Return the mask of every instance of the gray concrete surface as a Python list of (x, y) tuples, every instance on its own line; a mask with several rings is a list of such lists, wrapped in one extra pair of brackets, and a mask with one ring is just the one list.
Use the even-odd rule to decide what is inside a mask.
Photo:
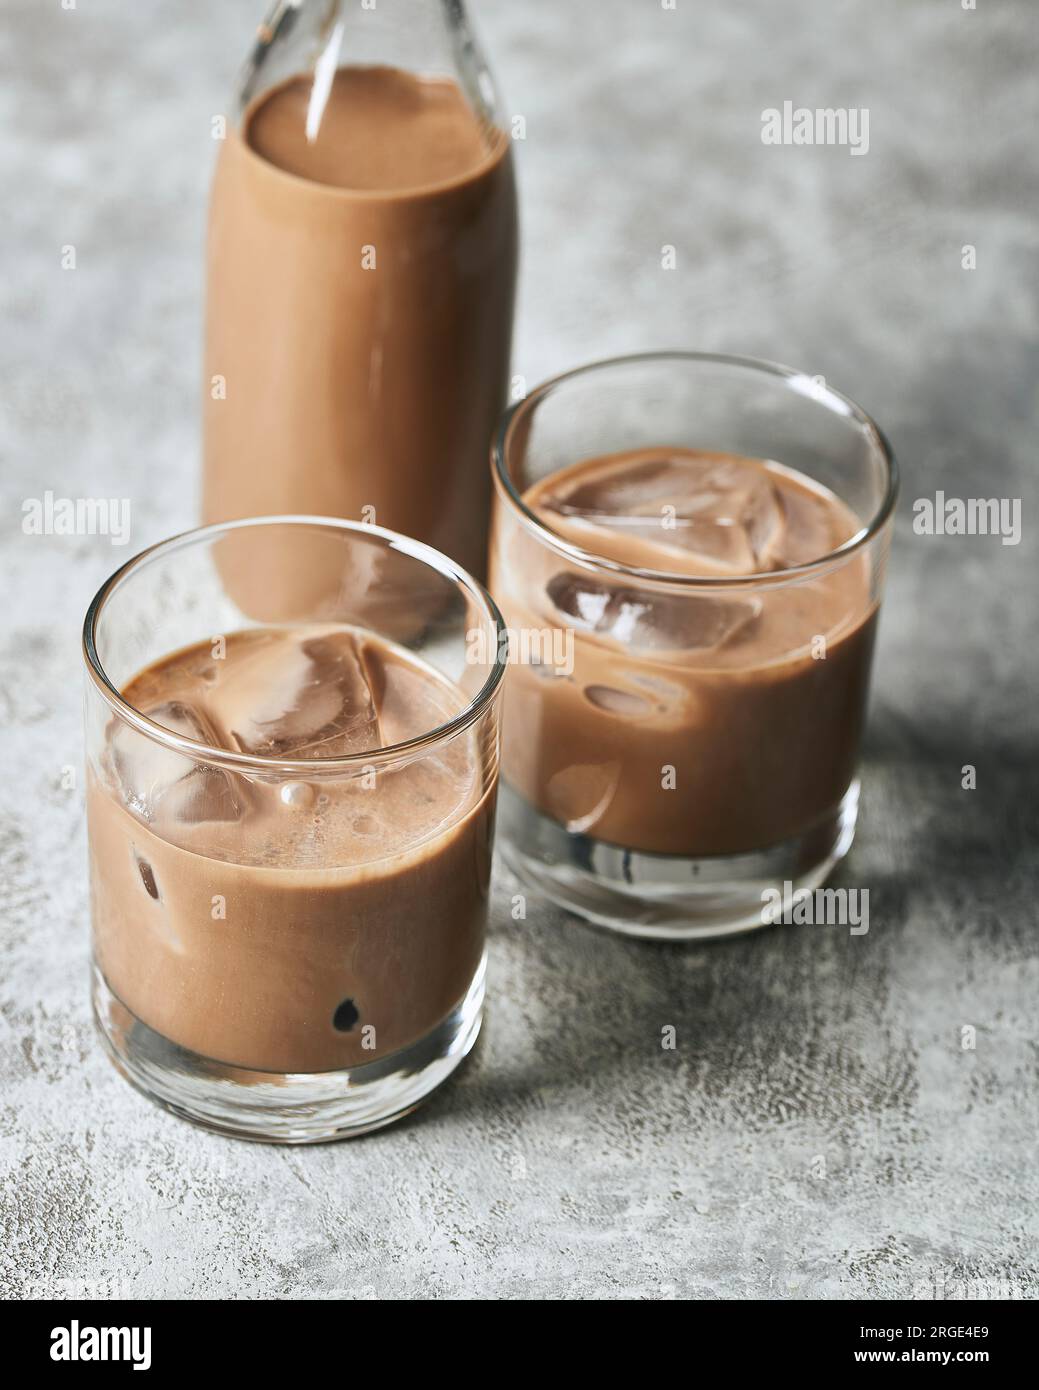
[[(575, 0), (475, 6), (511, 111), (528, 120), (520, 156), (525, 250), (515, 368), (530, 380), (609, 352), (674, 344), (760, 354), (795, 363), (857, 397), (886, 426), (904, 466), (904, 488), (876, 677), (860, 837), (838, 881), (871, 890), (870, 934), (792, 927), (709, 948), (653, 948), (598, 936), (542, 906), (512, 923), (505, 874), (496, 878), (489, 1019), (478, 1055), (418, 1118), (358, 1143), (288, 1153), (209, 1137), (147, 1105), (104, 1062), (87, 1017), (88, 912), (81, 786), (79, 624), (92, 590), (125, 554), (100, 537), (24, 536), (21, 504), (42, 494), (131, 497), (134, 550), (194, 521), (201, 244), (214, 112), (221, 112), (261, 3), (6, 0), (2, 30), (2, 479), (0, 701), (7, 750), (0, 785), (0, 1285), (7, 1296), (676, 1298), (1034, 1297), (1037, 1293), (1036, 766), (1036, 30), (1027, 0), (964, 11), (958, 0), (676, 1)], [(870, 150), (763, 147), (761, 111), (784, 102), (871, 109)], [(913, 535), (912, 500), (946, 494), (1023, 498), (1022, 541)], [(677, 269), (661, 271), (660, 247), (676, 246)], [(960, 787), (966, 763), (977, 766), (977, 790)], [(677, 1027), (677, 1049), (660, 1049), (664, 1026)], [(976, 246), (977, 269), (961, 268), (963, 245)]]

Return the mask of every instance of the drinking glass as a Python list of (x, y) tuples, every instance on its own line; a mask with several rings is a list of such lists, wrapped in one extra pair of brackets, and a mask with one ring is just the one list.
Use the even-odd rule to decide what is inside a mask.
[[(132, 559), (101, 587), (85, 619), (87, 790), (93, 931), (93, 1003), (104, 1045), (123, 1076), (168, 1109), (215, 1130), (242, 1137), (298, 1144), (377, 1129), (412, 1109), (457, 1067), (479, 1032), (484, 992), (484, 941), (496, 790), (503, 653), (499, 614), (486, 592), (457, 565), (428, 547), (377, 527), (323, 518), (273, 517), (211, 526), (162, 542)], [(220, 738), (207, 702), (214, 691), (235, 711)]]
[[(623, 358), (580, 368), (541, 386), (505, 414), (494, 443), (490, 588), (505, 615), (514, 654), (507, 681), (501, 821), (504, 858), (525, 884), (592, 922), (631, 935), (671, 939), (715, 936), (763, 925), (775, 894), (817, 887), (852, 844), (858, 803), (857, 765), (897, 487), (894, 457), (882, 434), (866, 413), (818, 377), (769, 363), (719, 355), (671, 352)], [(580, 519), (531, 506), (530, 490), (567, 468), (605, 455), (686, 449), (767, 462), (847, 518), (851, 534), (838, 548), (787, 568), (735, 574), (654, 568), (606, 556), (581, 540)], [(645, 507), (637, 517), (603, 516), (617, 547), (646, 529)]]

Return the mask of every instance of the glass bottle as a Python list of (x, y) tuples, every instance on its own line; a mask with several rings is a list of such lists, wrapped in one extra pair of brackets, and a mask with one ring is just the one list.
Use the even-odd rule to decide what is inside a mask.
[(516, 195), (509, 139), (501, 127), (495, 89), (460, 0), (283, 0), (270, 10), (241, 74), (234, 115), (221, 148), (212, 189), (207, 259), (203, 511), (207, 523), (269, 513), (328, 515), (383, 525), (435, 546), (479, 576), (484, 572), (489, 498), (489, 441), (507, 392), (517, 253)]

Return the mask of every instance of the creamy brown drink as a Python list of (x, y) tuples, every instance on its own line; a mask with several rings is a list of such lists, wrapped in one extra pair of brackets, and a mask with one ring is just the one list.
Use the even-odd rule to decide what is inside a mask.
[[(500, 514), (492, 543), (490, 585), (511, 629), (567, 628), (574, 632), (574, 663), (569, 672), (529, 663), (510, 668), (503, 772), (507, 782), (527, 803), (569, 831), (631, 851), (691, 857), (746, 854), (807, 833), (832, 818), (853, 779), (866, 699), (877, 603), (864, 556), (781, 583), (784, 572), (823, 558), (854, 536), (862, 525), (843, 501), (802, 474), (763, 460), (664, 446), (588, 459), (549, 475), (524, 491), (523, 502), (552, 533), (599, 558), (654, 574), (635, 576), (580, 565)], [(665, 576), (735, 581), (751, 574), (774, 579), (719, 591), (666, 582)]]
[(199, 1056), (261, 1073), (327, 1072), (382, 1060), (430, 1033), (466, 995), (482, 962), (495, 790), (471, 728), (434, 750), (403, 756), (392, 766), (329, 776), (322, 760), (367, 754), (428, 734), (458, 714), (467, 702), (458, 688), (415, 656), (368, 631), (332, 624), (289, 629), (263, 628), (230, 634), (223, 649), (206, 642), (174, 653), (131, 678), (121, 693), (132, 707), (175, 734), (233, 753), (313, 762), (314, 774), (293, 780), (207, 764), (144, 737), (112, 718), (88, 791), (95, 954), (109, 989), (131, 1014), (158, 1034)]
[[(477, 574), (483, 572), (489, 491), (485, 462), (488, 441), (506, 394), (516, 263), (516, 198), (508, 138), (479, 119), (452, 80), (419, 78), (390, 67), (347, 67), (336, 70), (325, 92), (312, 76), (291, 78), (256, 97), (221, 149), (211, 200), (206, 327), (203, 512), (207, 521), (277, 513), (327, 515), (379, 523), (434, 545)], [(293, 582), (275, 568), (271, 583)]]

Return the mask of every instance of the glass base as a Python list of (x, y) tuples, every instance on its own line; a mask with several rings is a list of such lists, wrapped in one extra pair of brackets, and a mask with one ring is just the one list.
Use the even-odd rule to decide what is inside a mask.
[(706, 940), (744, 932), (774, 924), (762, 897), (768, 890), (813, 890), (821, 885), (850, 847), (854, 836), (859, 798), (859, 781), (854, 781), (835, 811), (806, 833), (767, 849), (747, 854), (698, 858), (631, 851), (570, 831), (537, 810), (504, 783), (500, 787), (497, 835), (503, 858), (524, 887), (594, 924), (629, 936), (661, 940)]
[(228, 1137), (284, 1144), (311, 1144), (358, 1136), (387, 1125), (411, 1112), (450, 1076), (473, 1047), (481, 1027), (485, 984), (485, 956), (464, 999), (436, 1028), (420, 1040), (386, 1058), (344, 1070), (307, 1074), (282, 1074), (249, 1070), (208, 1059), (173, 1043), (136, 1018), (111, 991), (99, 969), (94, 966), (92, 996), (96, 1022), (107, 1053), (119, 1072), (147, 1097), (177, 1115)]

